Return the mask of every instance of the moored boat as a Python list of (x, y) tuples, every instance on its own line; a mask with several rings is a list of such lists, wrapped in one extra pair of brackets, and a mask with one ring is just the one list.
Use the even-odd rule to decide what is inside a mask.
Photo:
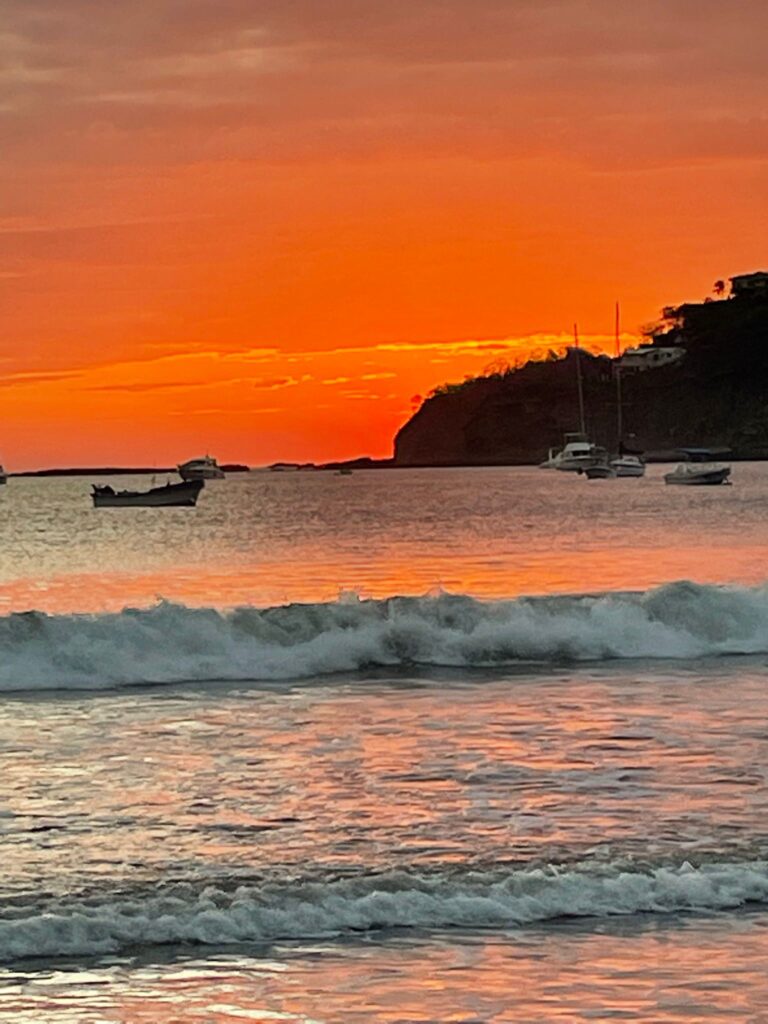
[(588, 479), (614, 479), (618, 474), (611, 464), (606, 461), (598, 461), (583, 470)]
[(645, 464), (639, 456), (632, 454), (623, 454), (611, 460), (610, 465), (615, 471), (616, 477), (642, 477), (645, 473)]
[[(708, 448), (681, 448), (679, 450), (687, 461), (678, 465), (672, 472), (665, 474), (664, 479), (667, 484), (700, 485), (720, 485), (729, 482), (731, 467), (710, 461), (717, 454)], [(718, 452), (726, 453), (727, 449), (722, 449)]]
[(618, 454), (610, 460), (610, 467), (614, 470), (613, 477), (618, 478), (639, 478), (645, 476), (645, 465), (640, 452), (628, 450), (624, 443), (624, 426), (621, 366), (620, 313), (618, 301), (615, 306), (615, 358), (613, 364), (616, 388), (616, 433), (618, 445)]
[(563, 447), (559, 449), (550, 448), (546, 459), (540, 463), (540, 468), (555, 469), (566, 472), (582, 473), (588, 468), (604, 460), (606, 454), (605, 450), (595, 445), (588, 439), (586, 431), (583, 388), (581, 372), (581, 352), (579, 344), (577, 327), (574, 323), (574, 346), (572, 350), (576, 373), (576, 379), (579, 410), (579, 431), (565, 434)]
[(178, 465), (178, 471), (184, 481), (204, 480), (215, 479), (224, 479), (225, 475), (215, 459), (208, 455), (198, 458), (189, 460), (186, 462)]
[(563, 449), (550, 449), (547, 460), (540, 464), (540, 468), (551, 468), (566, 472), (584, 472), (588, 468), (593, 466), (605, 457), (605, 450), (591, 443), (583, 433), (566, 433)]
[(731, 482), (728, 480), (732, 467), (713, 464), (691, 463), (681, 463), (674, 470), (664, 476), (665, 483), (670, 484), (695, 485), (719, 485)]
[(94, 508), (115, 507), (194, 507), (204, 484), (204, 480), (193, 480), (180, 483), (169, 483), (143, 492), (127, 490), (117, 491), (109, 485), (93, 485), (92, 494)]

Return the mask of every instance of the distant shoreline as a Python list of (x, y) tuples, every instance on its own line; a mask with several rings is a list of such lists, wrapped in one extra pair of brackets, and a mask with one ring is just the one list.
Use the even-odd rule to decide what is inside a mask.
[[(222, 470), (227, 474), (244, 473), (253, 471), (266, 472), (298, 472), (307, 473), (337, 471), (343, 468), (354, 470), (413, 469), (504, 468), (535, 467), (540, 463), (529, 461), (523, 462), (497, 461), (477, 462), (430, 462), (398, 465), (393, 459), (364, 458), (326, 463), (278, 463), (266, 466), (251, 467), (241, 464), (221, 465)], [(87, 467), (51, 468), (7, 473), (8, 478), (47, 478), (66, 477), (176, 474), (179, 470), (175, 467)], [(670, 464), (685, 460), (681, 452), (646, 452), (645, 459), (646, 464)], [(760, 462), (768, 460), (755, 456), (745, 456), (725, 451), (713, 451), (712, 456), (715, 460), (735, 462), (749, 461)]]
[[(14, 472), (9, 472), (7, 477), (55, 477), (88, 476), (141, 475), (151, 475), (174, 474), (178, 473), (178, 466), (170, 467), (86, 467), (52, 468)], [(225, 464), (220, 467), (226, 473), (250, 472), (250, 466), (239, 464)]]

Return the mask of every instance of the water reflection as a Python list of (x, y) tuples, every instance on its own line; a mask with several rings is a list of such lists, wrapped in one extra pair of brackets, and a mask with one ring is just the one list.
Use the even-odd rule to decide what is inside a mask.
[(582, 670), (566, 680), (545, 675), (460, 684), (443, 681), (408, 689), (372, 680), (283, 690), (209, 687), (5, 701), (0, 716), (0, 743), (4, 764), (4, 868), (6, 891), (36, 886), (40, 879), (64, 892), (100, 878), (124, 885), (163, 876), (219, 877), (222, 872), (264, 876), (436, 868), (448, 863), (486, 865), (604, 858), (757, 857), (768, 851), (767, 732), (755, 725), (768, 716), (766, 668), (740, 662), (740, 676), (714, 662), (694, 676), (689, 669), (657, 679)]
[(267, 951), (214, 954), (204, 960), (183, 955), (180, 959), (149, 963), (127, 959), (80, 968), (0, 971), (0, 1020), (54, 1024), (142, 1024), (204, 1022), (208, 1024), (238, 1024), (244, 1020), (296, 1024), (388, 1024), (448, 1022), (459, 1024), (617, 1020), (671, 1022), (762, 1020), (768, 994), (764, 965), (768, 952), (768, 919), (763, 915), (747, 915), (721, 920), (701, 919), (590, 929), (555, 926), (530, 933), (437, 935), (416, 940), (365, 938), (354, 944), (280, 946)]
[[(723, 489), (664, 488), (658, 466), (641, 480), (590, 483), (570, 475), (525, 468), (359, 472), (349, 479), (326, 474), (244, 474), (208, 486), (196, 510), (92, 510), (88, 497), (88, 481), (13, 479), (0, 497), (0, 610), (35, 608), (52, 611), (118, 609), (128, 604), (152, 604), (159, 596), (196, 605), (275, 604), (290, 601), (334, 600), (344, 588), (372, 596), (425, 592), (436, 587), (488, 597), (532, 593), (644, 588), (683, 577), (705, 582), (762, 582), (768, 549), (768, 524), (762, 512), (768, 495), (768, 465), (739, 464), (734, 487)], [(114, 478), (115, 486), (146, 484), (145, 478)]]

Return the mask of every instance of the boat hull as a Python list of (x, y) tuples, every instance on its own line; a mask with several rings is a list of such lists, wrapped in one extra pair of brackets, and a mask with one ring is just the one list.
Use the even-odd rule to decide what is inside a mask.
[(580, 473), (594, 465), (594, 457), (589, 456), (564, 459), (560, 462), (555, 463), (554, 468), (559, 471), (564, 472), (573, 472)]
[(614, 479), (617, 475), (616, 471), (609, 465), (603, 464), (599, 464), (585, 468), (584, 473), (589, 480), (598, 479)]
[(224, 479), (225, 475), (220, 468), (190, 469), (179, 467), (178, 471), (184, 482), (202, 481), (216, 479)]
[(94, 488), (92, 495), (94, 508), (157, 507), (194, 507), (204, 485), (203, 481), (190, 481), (179, 484), (173, 484), (151, 489), (146, 492), (115, 491), (110, 488)]

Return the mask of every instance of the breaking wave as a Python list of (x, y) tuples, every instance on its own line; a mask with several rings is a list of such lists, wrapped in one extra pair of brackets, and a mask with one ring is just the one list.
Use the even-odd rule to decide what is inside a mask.
[(46, 688), (104, 688), (128, 684), (222, 680), (280, 680), (307, 678), (377, 666), (462, 666), (482, 668), (532, 662), (595, 661), (626, 658), (696, 658), (710, 655), (768, 653), (768, 588), (717, 587), (680, 582), (641, 593), (612, 593), (566, 597), (555, 596), (483, 602), (467, 596), (444, 594), (376, 600), (347, 599), (326, 603), (289, 605), (264, 609), (242, 607), (226, 612), (161, 603), (150, 609), (131, 609), (109, 614), (48, 615), (36, 611), (0, 617), (0, 691)]
[(430, 876), (399, 873), (282, 886), (210, 885), (196, 890), (192, 883), (179, 883), (128, 896), (68, 899), (32, 906), (0, 907), (0, 962), (27, 957), (90, 956), (149, 946), (190, 943), (212, 945), (337, 937), (378, 929), (512, 928), (566, 918), (594, 918), (651, 913), (712, 912), (768, 902), (768, 863), (754, 862), (657, 867), (640, 871), (608, 865), (600, 870), (581, 867), (525, 869), (506, 873), (472, 873)]

